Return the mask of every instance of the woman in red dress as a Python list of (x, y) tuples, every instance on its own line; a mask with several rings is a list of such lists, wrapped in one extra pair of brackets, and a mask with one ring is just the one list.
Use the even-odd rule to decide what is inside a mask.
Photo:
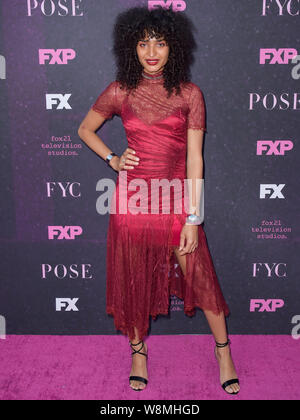
[[(145, 7), (135, 7), (126, 10), (118, 16), (114, 29), (114, 50), (118, 66), (117, 77), (100, 94), (79, 127), (78, 134), (85, 143), (108, 163), (119, 174), (111, 203), (107, 242), (107, 270), (106, 307), (107, 313), (113, 315), (116, 329), (127, 335), (132, 349), (132, 366), (129, 379), (131, 388), (135, 390), (143, 390), (148, 383), (147, 364), (147, 344), (143, 341), (148, 332), (150, 315), (154, 320), (158, 314), (169, 314), (169, 295), (175, 295), (184, 301), (185, 315), (194, 316), (196, 306), (204, 311), (216, 342), (215, 355), (219, 363), (221, 384), (226, 393), (235, 394), (239, 393), (239, 383), (230, 352), (225, 317), (230, 313), (220, 288), (199, 215), (200, 202), (195, 190), (196, 180), (203, 179), (203, 164), (202, 147), (204, 131), (206, 131), (204, 98), (200, 88), (188, 79), (195, 41), (192, 32), (192, 23), (185, 14), (162, 9), (149, 10)], [(128, 146), (119, 158), (95, 133), (106, 119), (112, 118), (116, 114), (120, 116), (126, 132)], [(193, 203), (186, 212), (183, 184), (185, 179), (192, 180), (194, 190), (188, 190)], [(174, 189), (162, 188), (162, 195), (155, 196), (154, 179), (167, 186), (174, 182)], [(181, 203), (181, 213), (176, 206)], [(171, 200), (165, 200), (169, 192)], [(179, 270), (174, 267), (179, 264)]]

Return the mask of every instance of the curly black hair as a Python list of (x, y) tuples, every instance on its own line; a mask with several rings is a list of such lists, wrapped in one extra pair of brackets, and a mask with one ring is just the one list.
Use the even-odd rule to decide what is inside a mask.
[(138, 42), (144, 38), (147, 32), (149, 36), (160, 38), (162, 35), (169, 46), (169, 55), (168, 60), (163, 70), (164, 80), (164, 87), (168, 92), (168, 98), (175, 88), (176, 95), (180, 93), (180, 83), (184, 83), (190, 81), (190, 67), (194, 59), (193, 52), (196, 47), (196, 43), (193, 34), (195, 28), (193, 23), (184, 12), (175, 12), (170, 9), (165, 9), (161, 8), (150, 10), (146, 7), (137, 6), (124, 10), (117, 16), (113, 31), (113, 52), (116, 58), (117, 67), (116, 80), (120, 82), (120, 87), (129, 90), (136, 88), (142, 76), (143, 67), (140, 63), (137, 55), (136, 48)]

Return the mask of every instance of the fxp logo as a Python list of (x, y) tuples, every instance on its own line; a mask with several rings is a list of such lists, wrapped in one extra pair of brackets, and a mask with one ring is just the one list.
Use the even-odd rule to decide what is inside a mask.
[(293, 142), (290, 140), (277, 140), (273, 141), (269, 140), (261, 140), (257, 141), (257, 149), (256, 151), (257, 155), (266, 155), (281, 156), (285, 155), (285, 152), (292, 150), (294, 146)]
[(148, 9), (151, 10), (161, 7), (164, 9), (168, 9), (172, 8), (172, 10), (176, 12), (180, 11), (184, 11), (186, 8), (186, 2), (182, 0), (148, 0)]
[(251, 299), (250, 302), (250, 312), (256, 312), (258, 309), (258, 312), (276, 312), (276, 310), (282, 308), (284, 305), (284, 301), (281, 299), (266, 299), (268, 300), (262, 299)]
[(296, 65), (292, 67), (291, 75), (294, 80), (300, 80), (300, 56), (295, 48), (281, 48), (277, 49), (273, 48), (261, 48), (259, 54), (259, 61), (260, 65), (267, 65), (265, 64), (274, 65), (287, 65), (291, 63)]
[(273, 48), (262, 49), (264, 48), (260, 49), (260, 64), (289, 64), (289, 62), (295, 58), (298, 54), (297, 50), (293, 48), (281, 48), (277, 49)]
[(65, 239), (68, 240), (74, 240), (76, 236), (80, 236), (82, 234), (83, 230), (81, 226), (48, 226), (48, 239), (52, 240), (56, 238), (59, 240)]
[(39, 64), (44, 65), (48, 62), (51, 65), (57, 64), (60, 65), (65, 65), (76, 57), (76, 52), (72, 49), (39, 49), (38, 56), (39, 54)]

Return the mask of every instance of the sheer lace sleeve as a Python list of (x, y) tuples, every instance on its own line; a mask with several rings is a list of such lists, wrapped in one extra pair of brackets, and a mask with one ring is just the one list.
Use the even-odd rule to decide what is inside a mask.
[(205, 114), (205, 104), (203, 94), (200, 88), (196, 84), (192, 84), (192, 86), (188, 104), (189, 108), (187, 122), (187, 128), (196, 129), (201, 129), (206, 132)]
[(120, 115), (120, 105), (117, 94), (117, 82), (113, 81), (102, 91), (92, 106), (93, 110), (99, 113), (107, 119), (111, 118), (115, 114)]

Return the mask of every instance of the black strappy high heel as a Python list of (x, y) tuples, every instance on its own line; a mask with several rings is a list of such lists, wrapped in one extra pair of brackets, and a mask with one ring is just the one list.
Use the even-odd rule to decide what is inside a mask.
[[(131, 354), (133, 355), (137, 353), (143, 355), (148, 359), (148, 354), (140, 352), (144, 346), (144, 343), (142, 339), (141, 341), (135, 344), (132, 344), (130, 340), (129, 342), (131, 347), (133, 351)], [(129, 382), (132, 380), (134, 380), (142, 382), (146, 384), (147, 386), (148, 381), (146, 378), (138, 376), (129, 376)], [(143, 343), (140, 349), (138, 350), (136, 350), (132, 347), (141, 344), (139, 343)], [(136, 391), (141, 391), (146, 388), (145, 386), (143, 389), (135, 389), (131, 387), (131, 389), (135, 390)]]
[[(235, 392), (230, 392), (226, 391), (226, 387), (235, 383), (239, 384), (239, 380), (236, 378), (232, 379), (231, 379), (227, 381), (226, 381), (221, 385), (225, 392), (230, 395), (235, 395), (239, 393), (239, 391)], [(231, 343), (230, 339), (227, 339), (229, 340), (225, 343), (217, 343), (216, 341), (216, 347), (218, 347), (222, 348), (226, 346)], [(216, 352), (215, 351), (215, 356), (218, 362), (218, 360), (216, 354)]]

